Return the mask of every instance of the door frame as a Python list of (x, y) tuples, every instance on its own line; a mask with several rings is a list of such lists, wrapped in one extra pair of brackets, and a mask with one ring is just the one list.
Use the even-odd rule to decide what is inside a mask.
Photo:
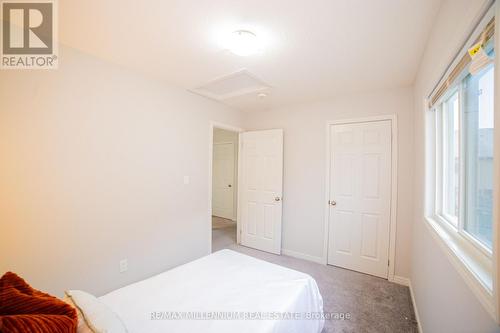
[(387, 120), (391, 120), (391, 172), (391, 200), (389, 242), (389, 256), (388, 281), (395, 281), (395, 254), (396, 240), (397, 218), (398, 169), (397, 171), (398, 153), (398, 144), (397, 115), (392, 113), (391, 115), (385, 115), (347, 119), (343, 119), (327, 121), (326, 126), (326, 170), (325, 193), (325, 210), (324, 231), (325, 229), (323, 256), (322, 261), (326, 266), (328, 262), (329, 228), (330, 228), (329, 217), (329, 209), (328, 200), (330, 200), (330, 175), (331, 163), (330, 159), (331, 155), (331, 140), (330, 129), (332, 125), (374, 122)]
[[(231, 125), (219, 122), (213, 121), (209, 121), (209, 135), (208, 160), (209, 162), (208, 169), (208, 224), (209, 229), (208, 236), (208, 254), (212, 253), (212, 210), (213, 166), (213, 133), (215, 128), (226, 130), (238, 133), (238, 137), (240, 137), (240, 135), (245, 129)], [(240, 196), (240, 162), (241, 142), (240, 138), (238, 138), (238, 144), (237, 149), (238, 155), (237, 172), (237, 176), (235, 179), (237, 183), (237, 204)], [(237, 244), (240, 244), (240, 224), (239, 211), (237, 206), (232, 209), (236, 209), (237, 239)]]

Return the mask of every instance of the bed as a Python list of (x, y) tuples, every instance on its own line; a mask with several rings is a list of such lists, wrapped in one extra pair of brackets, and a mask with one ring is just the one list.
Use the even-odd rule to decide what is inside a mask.
[(306, 274), (263, 261), (229, 250), (222, 250), (150, 278), (114, 291), (98, 299), (112, 309), (121, 318), (129, 333), (187, 333), (192, 332), (247, 333), (320, 333), (323, 328), (323, 302), (315, 280)]

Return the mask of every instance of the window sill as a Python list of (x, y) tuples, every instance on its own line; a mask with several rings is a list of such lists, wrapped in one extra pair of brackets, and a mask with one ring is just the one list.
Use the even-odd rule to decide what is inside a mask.
[(447, 255), (453, 265), (464, 279), (473, 292), (492, 317), (497, 320), (493, 295), (493, 271), (491, 258), (471, 244), (461, 235), (448, 226), (445, 221), (439, 221), (440, 217), (426, 217), (426, 224), (434, 238)]

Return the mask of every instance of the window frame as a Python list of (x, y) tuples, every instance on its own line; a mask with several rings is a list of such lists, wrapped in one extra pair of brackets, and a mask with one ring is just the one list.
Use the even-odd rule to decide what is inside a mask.
[[(466, 216), (465, 211), (466, 199), (465, 186), (466, 178), (465, 165), (466, 161), (465, 148), (465, 141), (463, 115), (463, 106), (465, 85), (464, 80), (467, 75), (462, 75), (456, 85), (450, 88), (437, 104), (434, 111), (435, 115), (435, 125), (434, 129), (435, 133), (434, 147), (435, 157), (435, 179), (434, 184), (436, 193), (433, 212), (434, 218), (441, 223), (446, 223), (448, 227), (473, 245), (480, 251), (490, 259), (493, 255), (492, 247), (491, 249), (473, 236), (465, 228), (465, 220)], [(444, 139), (445, 114), (444, 105), (457, 93), (458, 107), (458, 148), (459, 156), (458, 185), (458, 215), (456, 218), (445, 212), (444, 205), (445, 169), (444, 165), (445, 155), (445, 137)]]
[[(446, 79), (460, 62), (470, 46), (474, 43), (488, 24), (495, 16), (500, 18), (500, 4), (496, 3), (487, 8), (484, 15), (479, 21), (454, 59), (423, 103), (426, 111), (425, 122), (425, 142), (426, 176), (424, 214), (424, 223), (431, 235), (460, 275), (483, 306), (496, 322), (500, 324), (500, 303), (498, 259), (499, 225), (500, 208), (493, 204), (493, 219), (492, 250), (466, 231), (463, 218), (459, 217), (457, 227), (452, 224), (438, 212), (438, 207), (442, 207), (438, 185), (442, 176), (439, 172), (439, 167), (442, 167), (438, 154), (443, 152), (438, 145), (439, 134), (436, 128), (439, 124), (436, 109), (452, 89), (458, 89), (459, 93), (463, 95), (463, 80), (468, 74), (464, 73), (453, 82), (458, 82), (454, 87), (449, 85), (447, 91), (431, 109), (430, 102), (436, 90), (443, 85), (447, 85)], [(494, 68), (494, 127), (493, 168), (493, 203), (498, 202), (500, 195), (500, 106), (499, 90), (500, 85), (499, 76), (500, 67), (498, 55), (495, 55)], [(464, 126), (459, 132), (459, 154), (460, 158), (459, 169), (459, 216), (464, 216), (465, 205), (464, 190), (465, 163), (464, 152)], [(495, 23), (494, 49), (500, 50), (499, 19)], [(460, 109), (459, 118), (463, 118), (463, 113)], [(461, 124), (463, 119), (458, 119)], [(460, 102), (459, 108), (463, 107)]]
[[(456, 218), (447, 213), (445, 209), (445, 199), (444, 195), (445, 179), (445, 133), (444, 129), (445, 123), (445, 105), (456, 93), (459, 107), (459, 128), (460, 130), (461, 119), (460, 88), (456, 86), (450, 89), (442, 98), (438, 104), (435, 111), (436, 115), (435, 126), (435, 146), (436, 176), (436, 201), (434, 207), (434, 214), (438, 216), (452, 227), (455, 229), (459, 228), (460, 220), (460, 212)], [(460, 137), (461, 131), (459, 131), (459, 160), (461, 164), (461, 150)], [(460, 173), (461, 169), (459, 169), (459, 208), (460, 206), (460, 188), (461, 184)]]

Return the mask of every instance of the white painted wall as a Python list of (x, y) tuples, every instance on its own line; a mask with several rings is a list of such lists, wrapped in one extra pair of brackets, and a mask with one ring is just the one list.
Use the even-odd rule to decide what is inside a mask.
[[(239, 150), (238, 147), (239, 137), (239, 133), (218, 128), (214, 128), (213, 139), (214, 144), (219, 143), (225, 143), (232, 142), (235, 150), (234, 155), (234, 167), (235, 173), (234, 171), (233, 194), (233, 220), (236, 221), (237, 211), (237, 205), (238, 175), (238, 154)], [(212, 200), (213, 203), (213, 197)]]
[(413, 128), (412, 124), (413, 98), (411, 88), (400, 88), (387, 91), (340, 96), (330, 101), (312, 104), (305, 104), (287, 108), (260, 112), (246, 112), (244, 118), (245, 129), (284, 128), (284, 182), (283, 205), (283, 226), (282, 245), (285, 252), (301, 254), (319, 260), (323, 255), (323, 242), (325, 235), (325, 215), (326, 122), (330, 120), (345, 119), (378, 115), (397, 114), (398, 120), (399, 157), (398, 162), (399, 173), (396, 254), (395, 274), (407, 278), (410, 273), (410, 251), (413, 185), (412, 177), (413, 171)]
[[(0, 273), (10, 269), (20, 274), (37, 288), (59, 295), (67, 288), (83, 289), (98, 295), (116, 288), (147, 277), (210, 252), (208, 214), (209, 122), (216, 121), (240, 126), (240, 117), (237, 112), (214, 102), (150, 79), (68, 48), (61, 48), (60, 69), (55, 71), (0, 71)], [(130, 270), (124, 274), (119, 274), (119, 261), (128, 257)], [(190, 176), (190, 185), (183, 185), (184, 175)]]
[[(411, 279), (422, 328), (424, 332), (458, 333), (463, 332), (500, 332), (498, 327), (470, 290), (463, 279), (452, 265), (427, 228), (424, 224), (425, 158), (425, 115), (423, 102), (450, 62), (466, 38), (485, 0), (455, 0), (453, 1), (444, 1), (428, 41), (426, 51), (423, 57), (414, 88), (415, 104), (414, 130), (415, 136), (415, 175), (414, 179), (415, 195), (415, 213), (412, 237), (412, 256)], [(498, 64), (499, 57), (495, 60)]]

